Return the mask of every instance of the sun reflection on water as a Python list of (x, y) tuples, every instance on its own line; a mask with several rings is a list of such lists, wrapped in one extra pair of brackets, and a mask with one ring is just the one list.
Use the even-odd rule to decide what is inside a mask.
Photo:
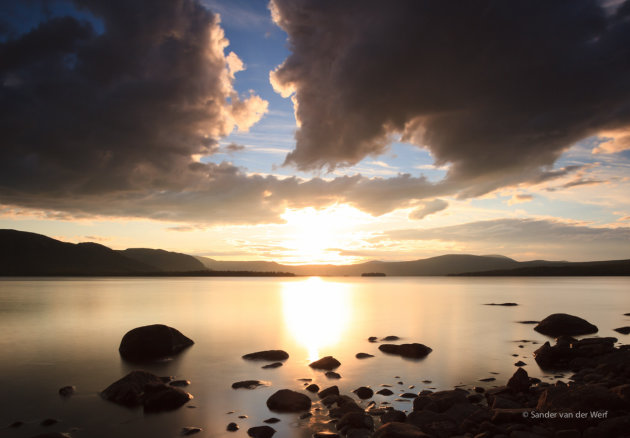
[(323, 355), (327, 355), (325, 349), (333, 347), (342, 339), (342, 335), (350, 325), (352, 318), (352, 286), (348, 284), (329, 281), (325, 281), (318, 277), (312, 277), (304, 281), (284, 283), (282, 291), (283, 310), (286, 329), (307, 351), (309, 361), (315, 361)]

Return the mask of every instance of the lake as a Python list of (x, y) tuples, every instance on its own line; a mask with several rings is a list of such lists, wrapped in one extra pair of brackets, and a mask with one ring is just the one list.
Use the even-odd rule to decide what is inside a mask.
[[(569, 313), (585, 318), (599, 327), (598, 336), (614, 336), (627, 344), (627, 338), (612, 329), (630, 324), (630, 297), (630, 279), (621, 277), (504, 278), (393, 277), (377, 278), (94, 278), (0, 279), (0, 437), (27, 437), (48, 431), (71, 432), (72, 437), (177, 437), (184, 426), (203, 427), (199, 437), (245, 436), (249, 427), (263, 425), (263, 420), (273, 416), (282, 420), (273, 426), (281, 437), (309, 437), (318, 426), (319, 415), (301, 420), (297, 414), (278, 414), (268, 411), (264, 401), (280, 388), (303, 389), (301, 378), (310, 378), (322, 388), (335, 384), (346, 394), (363, 385), (377, 389), (382, 384), (391, 384), (395, 393), (433, 388), (450, 389), (457, 385), (489, 387), (505, 383), (515, 370), (514, 362), (522, 359), (529, 374), (552, 382), (556, 378), (540, 371), (531, 353), (548, 339), (520, 321), (542, 319), (552, 313)], [(172, 376), (193, 381), (187, 389), (195, 398), (177, 411), (148, 415), (102, 400), (97, 393), (136, 367), (121, 360), (117, 350), (122, 337), (130, 328), (157, 323), (170, 325), (194, 340), (196, 344), (175, 358), (141, 367), (162, 376)], [(380, 353), (377, 343), (367, 342), (369, 336), (398, 335), (402, 342), (420, 342), (434, 349), (424, 360), (414, 361)], [(260, 369), (264, 363), (242, 360), (243, 354), (266, 349), (283, 349), (291, 355), (282, 368)], [(311, 361), (330, 354), (343, 363), (336, 371), (343, 377), (333, 381), (307, 366)], [(232, 382), (255, 379), (271, 382), (269, 387), (232, 390)], [(395, 401), (395, 396), (374, 396), (375, 402), (388, 401), (401, 410), (411, 410), (411, 402)], [(76, 385), (76, 395), (62, 400), (57, 392), (64, 385)], [(237, 433), (226, 432), (226, 425), (234, 420), (241, 427)], [(39, 424), (45, 418), (59, 419), (60, 423), (45, 428)], [(490, 303), (517, 302), (519, 306), (509, 307), (483, 305)], [(374, 353), (374, 358), (355, 359), (358, 352)], [(5, 427), (17, 420), (26, 423), (17, 429)], [(496, 382), (483, 383), (478, 380), (495, 376)]]

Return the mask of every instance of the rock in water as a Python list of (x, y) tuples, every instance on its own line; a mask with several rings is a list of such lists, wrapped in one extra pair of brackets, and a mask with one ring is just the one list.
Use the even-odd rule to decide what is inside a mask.
[(338, 360), (331, 356), (327, 356), (316, 361), (309, 364), (310, 367), (316, 369), (332, 370), (340, 366), (342, 364)]
[(144, 406), (145, 411), (150, 412), (155, 412), (176, 409), (192, 399), (191, 395), (178, 388), (172, 387), (164, 384), (161, 378), (145, 371), (132, 371), (128, 375), (113, 383), (107, 388), (101, 392), (101, 396), (107, 400), (119, 404), (130, 407)]
[(515, 393), (525, 393), (529, 391), (530, 383), (528, 373), (524, 369), (519, 367), (512, 377), (511, 377), (507, 383), (507, 387)]
[(615, 328), (614, 331), (625, 335), (630, 334), (630, 326), (624, 326), (626, 327)]
[(362, 359), (374, 357), (374, 355), (368, 353), (361, 352), (359, 353), (358, 353), (354, 356), (358, 359)]
[(564, 335), (569, 336), (573, 336), (596, 333), (599, 329), (594, 325), (583, 319), (576, 316), (560, 313), (550, 315), (541, 321), (534, 329), (538, 332), (548, 336), (556, 337)]
[(182, 430), (181, 434), (184, 436), (189, 436), (200, 432), (204, 429), (197, 427), (183, 427)]
[(76, 389), (76, 387), (74, 386), (65, 386), (61, 388), (60, 388), (58, 392), (60, 396), (65, 397), (67, 397), (66, 398), (71, 396), (75, 393)]
[(276, 430), (269, 426), (259, 426), (248, 429), (247, 433), (249, 437), (256, 438), (271, 438), (276, 432)]
[(285, 360), (289, 358), (289, 354), (282, 350), (263, 350), (265, 351), (260, 351), (243, 355), (242, 358), (248, 360), (262, 360), (274, 362), (277, 361), (281, 361)]
[(373, 438), (429, 438), (429, 435), (425, 434), (421, 429), (411, 424), (395, 422), (391, 422), (386, 424), (385, 424), (378, 428), (373, 435)]
[(258, 387), (259, 386), (269, 386), (269, 382), (267, 382), (256, 380), (245, 380), (247, 381), (242, 381), (236, 382), (232, 384), (232, 388), (235, 389), (243, 388), (250, 389), (254, 389)]
[(427, 356), (433, 350), (424, 344), (414, 343), (412, 344), (404, 344), (400, 345), (390, 344), (383, 344), (379, 346), (379, 350), (386, 353), (398, 355), (408, 358), (423, 358)]
[(126, 333), (122, 339), (119, 349), (120, 354), (124, 359), (132, 361), (147, 361), (154, 360), (174, 355), (195, 343), (176, 329), (162, 324), (155, 324), (136, 328)]
[(363, 400), (368, 399), (372, 397), (374, 393), (372, 389), (364, 386), (358, 388), (353, 391), (359, 398)]
[(311, 399), (304, 394), (287, 389), (281, 389), (269, 397), (266, 403), (269, 409), (276, 412), (297, 412), (306, 411), (311, 408)]

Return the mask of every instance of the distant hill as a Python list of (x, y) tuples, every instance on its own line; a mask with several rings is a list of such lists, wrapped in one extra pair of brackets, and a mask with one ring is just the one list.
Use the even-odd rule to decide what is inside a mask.
[(359, 276), (364, 273), (375, 272), (383, 273), (389, 276), (438, 276), (471, 272), (514, 268), (520, 265), (518, 261), (502, 256), (448, 255), (412, 261), (398, 262), (391, 262), (373, 261), (351, 265), (284, 265), (273, 262), (255, 261), (251, 262), (243, 261), (218, 261), (204, 257), (197, 257), (208, 269), (223, 270), (279, 271), (292, 273), (296, 275), (309, 276), (321, 275), (332, 276)]
[(206, 269), (203, 263), (196, 258), (192, 256), (180, 253), (166, 251), (159, 249), (135, 248), (125, 249), (117, 252), (127, 257), (136, 261), (155, 268), (164, 272), (175, 272), (198, 271)]
[(74, 244), (63, 242), (38, 234), (13, 230), (0, 230), (0, 275), (20, 276), (43, 275), (116, 275), (133, 274), (154, 271), (154, 267), (129, 258), (105, 246), (94, 243), (84, 243)]
[(109, 275), (149, 275), (158, 276), (171, 275), (250, 276), (260, 272), (269, 275), (287, 273), (302, 276), (360, 276), (366, 273), (381, 273), (387, 276), (434, 276), (457, 275), (495, 276), (596, 275), (630, 275), (630, 260), (625, 260), (577, 263), (573, 262), (540, 260), (521, 262), (499, 255), (482, 256), (453, 254), (411, 261), (397, 262), (373, 261), (351, 265), (285, 265), (274, 262), (260, 261), (220, 261), (205, 257), (198, 257), (157, 249), (135, 248), (117, 251), (96, 243), (84, 243), (74, 244), (63, 242), (38, 234), (13, 230), (0, 230), (0, 276), (84, 275), (88, 276)]

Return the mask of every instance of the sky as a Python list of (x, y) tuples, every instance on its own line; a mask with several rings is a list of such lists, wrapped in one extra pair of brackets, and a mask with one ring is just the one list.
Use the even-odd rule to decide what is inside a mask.
[(518, 259), (579, 260), (630, 259), (630, 0), (532, 0), (527, 2), (479, 0), (457, 3), (416, 0), (385, 1), (316, 0), (9, 0), (0, 4), (0, 227), (40, 233), (69, 242), (94, 241), (118, 250), (133, 247), (159, 248), (223, 260), (273, 260), (285, 263), (354, 263), (367, 260), (410, 260), (452, 253), (499, 254)]

